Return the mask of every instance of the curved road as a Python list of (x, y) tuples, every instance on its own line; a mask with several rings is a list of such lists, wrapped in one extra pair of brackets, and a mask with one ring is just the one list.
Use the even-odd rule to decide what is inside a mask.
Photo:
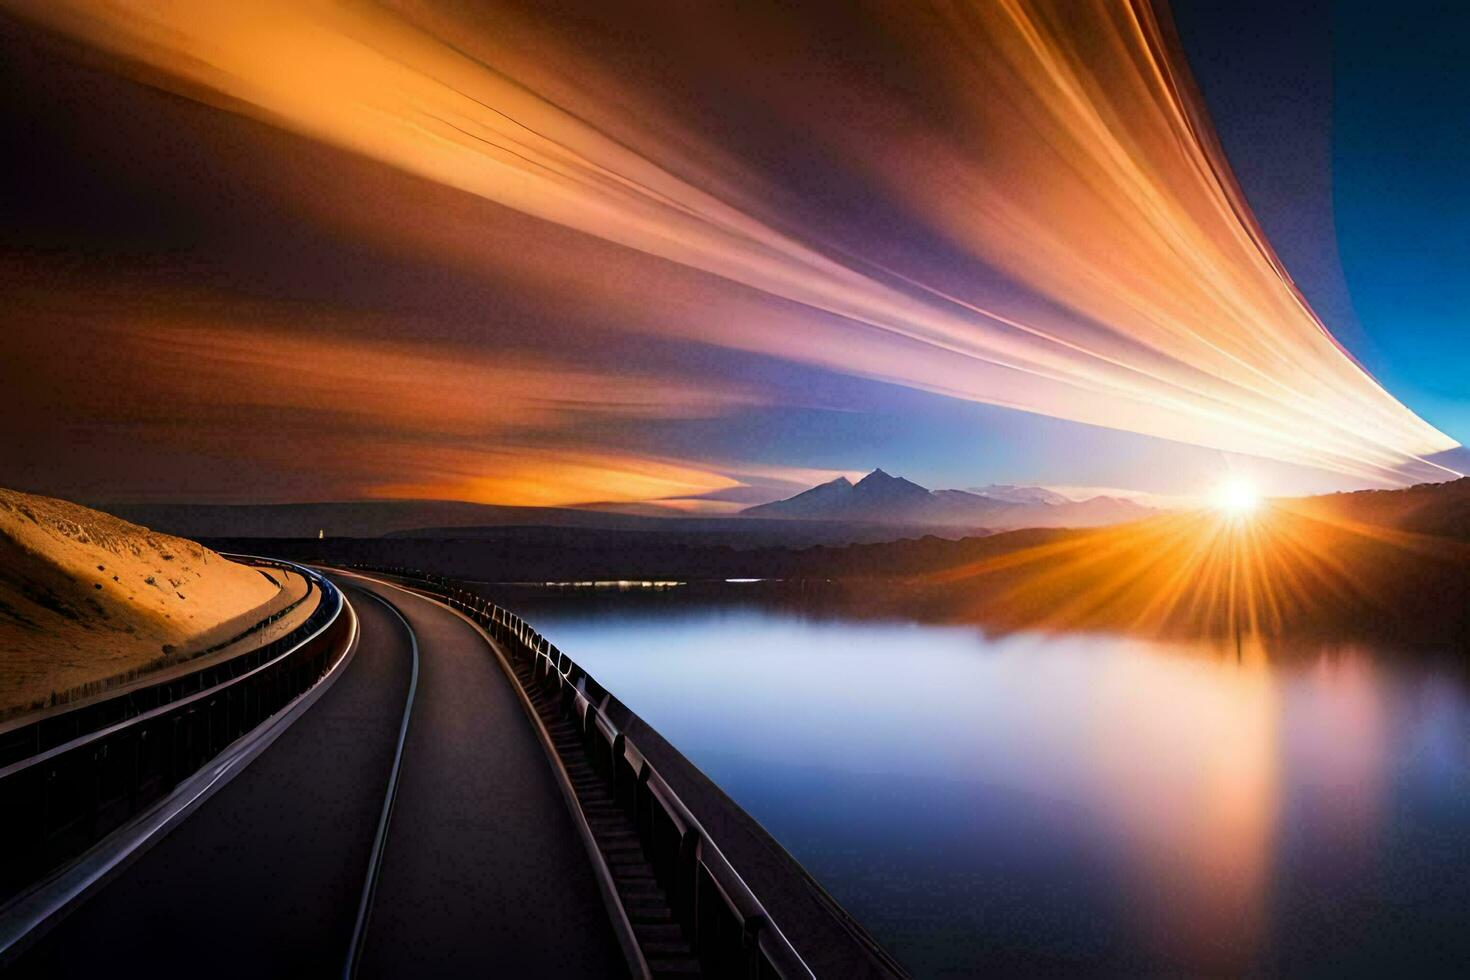
[(353, 662), (320, 700), (240, 774), (37, 943), (14, 966), (18, 976), (75, 977), (134, 972), (166, 977), (206, 974), (218, 977), (339, 976), (346, 961), (402, 721), (412, 662), (410, 636), (392, 611), (352, 590), (372, 590), (401, 611), (417, 638), (421, 666), (393, 812), (359, 962), (359, 977), (506, 975), (617, 977), (627, 972), (587, 859), (540, 743), (505, 676), (478, 633), (442, 606), (389, 585), (342, 577), (361, 622), (361, 640)]
[(417, 635), (422, 658), (418, 699), (409, 730), (400, 785), (365, 945), (361, 976), (616, 976), (627, 972), (590, 865), (544, 751), (510, 683), (478, 632), (443, 606), (391, 586), (355, 580), (396, 605)]

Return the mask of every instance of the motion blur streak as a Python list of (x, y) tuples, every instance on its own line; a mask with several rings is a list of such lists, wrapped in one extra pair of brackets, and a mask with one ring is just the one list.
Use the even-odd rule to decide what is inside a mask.
[(415, 479), (409, 482), (379, 485), (368, 489), (374, 496), (415, 499), (451, 499), (490, 503), (512, 502), (522, 506), (566, 506), (587, 503), (626, 503), (675, 498), (672, 510), (694, 509), (684, 498), (739, 486), (732, 478), (674, 461), (575, 451), (560, 452), (541, 446), (489, 450), (443, 451), (433, 454), (415, 453)]
[(126, 357), (176, 379), (172, 393), (195, 413), (208, 411), (211, 399), (235, 412), (244, 407), (280, 406), (338, 416), (406, 434), (488, 436), (532, 429), (554, 434), (587, 417), (642, 419), (708, 417), (735, 406), (761, 404), (758, 393), (715, 381), (602, 371), (516, 351), (487, 352), (452, 346), (298, 334), (279, 328), (160, 323), (132, 316), (125, 329), (94, 329), (91, 333), (112, 346), (113, 357)]
[[(246, 4), (116, 0), (0, 0), (25, 17), (110, 53), (134, 76), (234, 111), (240, 111), (532, 215), (757, 289), (806, 309), (802, 329), (783, 334), (712, 312), (686, 329), (704, 341), (770, 353), (974, 400), (1384, 481), (1442, 478), (1446, 471), (1421, 459), (1456, 445), (1389, 395), (1338, 346), (1277, 263), (1228, 172), (1166, 24), (1145, 0), (1013, 0), (890, 6), (867, 12), (899, 52), (937, 73), (946, 103), (937, 121), (897, 107), (882, 131), (830, 117), (803, 120), (814, 142), (841, 147), (848, 162), (914, 210), (930, 234), (953, 243), (975, 267), (1006, 278), (1006, 289), (956, 288), (915, 257), (901, 271), (852, 240), (774, 213), (755, 167), (725, 166), (717, 178), (688, 159), (739, 159), (682, 124), (669, 92), (583, 84), (553, 100), (537, 90), (543, 78), (486, 23), (419, 4), (402, 13), (371, 5), (272, 0)], [(617, 73), (582, 61), (587, 46), (541, 22), (536, 53), (589, 81)], [(589, 120), (637, 116), (615, 136)]]

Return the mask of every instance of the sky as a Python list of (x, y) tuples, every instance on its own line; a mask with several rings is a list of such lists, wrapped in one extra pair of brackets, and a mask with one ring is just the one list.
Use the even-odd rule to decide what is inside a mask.
[(1470, 113), (1464, 97), (1470, 42), (1470, 8), (1452, 3), (1375, 6), (1356, 2), (1337, 8), (1333, 36), (1340, 39), (1335, 57), (1334, 172), (1341, 253), (1357, 310), (1374, 343), (1363, 357), (1380, 379), (1420, 414), (1462, 442), (1470, 438), (1470, 399), (1464, 379), (1470, 374), (1467, 316), (1470, 300), (1470, 190), (1463, 176), (1470, 172)]
[(1304, 0), (1291, 4), (1246, 0), (1224, 5), (1202, 0), (1175, 0), (1173, 7), (1187, 53), (1233, 167), (1274, 246), (1333, 334), (1402, 402), (1458, 442), (1470, 439), (1470, 397), (1463, 382), (1470, 360), (1466, 331), (1470, 284), (1462, 272), (1470, 265), (1470, 190), (1462, 176), (1470, 171), (1470, 110), (1464, 100), (1470, 7), (1437, 0), (1413, 0), (1387, 5), (1360, 0)]
[(540, 506), (654, 502), (675, 513), (720, 513), (878, 466), (934, 487), (1030, 482), (1192, 494), (1243, 471), (1270, 492), (1296, 493), (1447, 478), (1470, 423), (1463, 336), (1467, 148), (1452, 8), (1302, 3), (1284, 15), (1265, 3), (1174, 2), (1182, 53), (1149, 5), (1085, 2), (938, 6), (563, 4), (218, 5), (0, 1), (0, 168), (12, 212), (0, 234), (7, 323), (0, 335), (0, 484), (91, 501), (279, 501), (421, 496)]

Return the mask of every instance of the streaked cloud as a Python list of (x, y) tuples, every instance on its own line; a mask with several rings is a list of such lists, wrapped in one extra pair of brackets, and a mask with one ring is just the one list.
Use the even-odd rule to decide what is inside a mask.
[(398, 447), (408, 458), (393, 470), (414, 474), (406, 480), (369, 486), (368, 495), (392, 498), (464, 500), (481, 503), (552, 507), (602, 503), (616, 504), (684, 497), (737, 486), (739, 482), (713, 470), (675, 461), (624, 454), (602, 454), (584, 451), (558, 451), (539, 446), (455, 450), (414, 445)]
[(17, 291), (9, 330), (0, 338), (9, 410), (31, 424), (12, 429), (14, 451), (46, 454), (60, 465), (77, 454), (55, 454), (55, 446), (109, 446), (111, 469), (100, 491), (121, 500), (137, 496), (158, 456), (193, 458), (189, 487), (196, 498), (300, 499), (303, 480), (316, 498), (419, 497), (523, 506), (566, 506), (673, 499), (672, 509), (699, 507), (677, 501), (749, 486), (747, 479), (778, 488), (797, 484), (813, 471), (735, 462), (713, 464), (666, 458), (653, 449), (610, 439), (604, 427), (664, 420), (715, 417), (765, 403), (758, 389), (714, 377), (674, 376), (612, 364), (594, 367), (542, 351), (492, 350), (424, 340), (386, 340), (376, 334), (408, 333), (391, 321), (182, 291), (137, 304), (118, 283), (93, 282), (90, 289)]
[[(841, 148), (858, 171), (905, 203), (926, 228), (1013, 284), (995, 292), (940, 280), (919, 257), (902, 268), (864, 254), (861, 241), (832, 240), (762, 207), (764, 177), (682, 127), (664, 92), (588, 85), (545, 97), (546, 77), (530, 71), (487, 24), (426, 4), (403, 13), (369, 6), (272, 2), (246, 5), (10, 1), (19, 13), (126, 59), (126, 70), (183, 93), (252, 115), (532, 215), (750, 288), (805, 310), (796, 329), (721, 317), (717, 308), (687, 329), (703, 339), (995, 404), (1376, 479), (1426, 478), (1444, 473), (1421, 459), (1455, 445), (1388, 394), (1335, 343), (1275, 259), (1233, 182), (1167, 35), (1148, 5), (1093, 2), (946, 4), (921, 12), (896, 7), (874, 15), (899, 55), (918, 51), (947, 103), (938, 121), (896, 105), (880, 131), (829, 118), (808, 118), (810, 138)], [(553, 24), (536, 24), (542, 58), (587, 56)], [(589, 121), (615, 114), (638, 116), (617, 139)], [(590, 63), (583, 76), (600, 80), (617, 73)]]
[(713, 379), (674, 378), (597, 368), (552, 359), (544, 354), (312, 333), (313, 323), (298, 323), (296, 329), (207, 326), (150, 326), (132, 321), (115, 333), (108, 343), (167, 372), (187, 395), (202, 405), (219, 398), (234, 408), (276, 406), (326, 413), (398, 430), (457, 435), (486, 435), (517, 429), (555, 430), (585, 416), (643, 419), (703, 417), (763, 401), (751, 389)]

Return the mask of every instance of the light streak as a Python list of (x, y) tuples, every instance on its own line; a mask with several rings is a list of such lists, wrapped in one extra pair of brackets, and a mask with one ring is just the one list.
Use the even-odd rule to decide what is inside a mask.
[[(948, 100), (942, 127), (920, 117), (879, 130), (807, 118), (810, 140), (840, 154), (980, 267), (998, 270), (1030, 296), (954, 288), (913, 257), (903, 270), (869, 256), (863, 245), (783, 220), (762, 197), (762, 174), (734, 163), (719, 179), (684, 164), (700, 138), (663, 107), (668, 93), (585, 84), (561, 102), (541, 93), (544, 80), (490, 30), (423, 4), (406, 13), (368, 5), (266, 0), (252, 4), (77, 0), (0, 0), (0, 6), (118, 57), (119, 70), (233, 111), (238, 111), (540, 218), (757, 290), (802, 310), (793, 330), (718, 312), (684, 327), (690, 336), (984, 402), (1387, 482), (1440, 478), (1450, 473), (1424, 459), (1456, 445), (1392, 397), (1335, 342), (1277, 261), (1229, 173), (1166, 25), (1145, 0), (941, 3), (921, 14), (903, 5), (878, 14), (899, 52), (918, 49)], [(548, 23), (535, 25), (551, 57), (580, 49)], [(616, 136), (590, 121), (620, 115), (641, 118)], [(574, 67), (593, 80), (616, 72), (591, 63)], [(704, 157), (735, 158), (707, 146)]]

